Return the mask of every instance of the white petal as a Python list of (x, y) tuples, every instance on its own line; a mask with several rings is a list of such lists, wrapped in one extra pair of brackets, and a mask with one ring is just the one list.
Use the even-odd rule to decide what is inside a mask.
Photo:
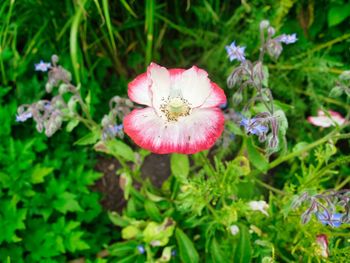
[(193, 67), (183, 72), (181, 76), (173, 83), (171, 84), (175, 86), (171, 88), (180, 89), (182, 93), (183, 98), (187, 100), (191, 105), (191, 107), (198, 107), (203, 104), (210, 94), (211, 90), (211, 84), (207, 72), (194, 66)]
[(160, 106), (161, 105), (166, 101), (170, 93), (170, 75), (167, 69), (158, 65), (154, 63), (151, 63), (147, 70), (147, 75), (151, 82), (152, 102), (153, 106), (159, 115), (161, 115)]

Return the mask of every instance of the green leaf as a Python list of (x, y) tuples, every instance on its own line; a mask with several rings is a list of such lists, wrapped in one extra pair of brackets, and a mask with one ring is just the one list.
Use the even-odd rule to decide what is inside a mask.
[(128, 254), (130, 254), (134, 252), (138, 244), (138, 242), (136, 241), (129, 241), (125, 242), (121, 242), (115, 243), (108, 247), (108, 252), (109, 250), (110, 255), (122, 257)]
[(130, 146), (119, 140), (110, 140), (105, 142), (105, 145), (107, 149), (107, 152), (115, 156), (123, 158), (128, 161), (132, 161), (135, 162), (135, 155), (133, 151)]
[(70, 121), (69, 121), (66, 127), (66, 131), (69, 132), (70, 132), (79, 124), (79, 120), (75, 119), (74, 119)]
[(171, 157), (171, 170), (174, 176), (181, 182), (186, 182), (189, 172), (190, 168), (189, 167), (189, 160), (187, 155), (181, 154), (172, 154)]
[(110, 212), (108, 212), (108, 216), (110, 220), (111, 220), (113, 224), (121, 227), (127, 227), (125, 226), (129, 225), (129, 221), (125, 219), (116, 212), (114, 211)]
[(239, 239), (238, 243), (235, 249), (234, 257), (234, 261), (232, 262), (243, 263), (249, 263), (251, 262), (252, 250), (250, 240), (250, 235), (246, 226), (240, 224)]
[(248, 137), (246, 143), (247, 149), (250, 162), (252, 163), (254, 167), (263, 172), (267, 171), (268, 169), (268, 163), (269, 165), (267, 158), (259, 152), (257, 148), (254, 145), (251, 137)]
[(145, 210), (148, 215), (151, 219), (155, 221), (160, 222), (162, 221), (162, 217), (158, 208), (155, 203), (154, 203), (151, 201), (146, 199), (144, 205)]
[(221, 248), (221, 247), (217, 241), (215, 237), (211, 240), (210, 251), (210, 253), (212, 261), (215, 263), (219, 263), (226, 262), (227, 260), (227, 258), (224, 254)]
[(59, 196), (58, 199), (53, 202), (53, 207), (62, 213), (72, 212), (81, 211), (83, 211), (82, 210), (79, 204), (76, 200), (76, 195), (73, 194), (68, 192), (65, 192)]
[(227, 127), (229, 131), (237, 135), (243, 136), (244, 134), (239, 126), (240, 125), (238, 125), (235, 123), (231, 121), (227, 121), (226, 124)]
[(335, 26), (339, 24), (344, 21), (344, 20), (350, 16), (350, 3), (349, 3), (345, 5), (335, 5), (330, 8), (328, 12), (328, 23), (329, 27)]
[(31, 182), (34, 184), (36, 184), (44, 182), (44, 177), (50, 174), (54, 169), (55, 168), (45, 167), (41, 167), (40, 165), (36, 165), (33, 170), (31, 176)]
[(22, 229), (26, 229), (25, 221), (27, 213), (27, 209), (18, 209), (16, 203), (12, 200), (7, 200), (2, 198), (0, 202), (0, 229), (2, 230), (0, 236), (0, 246), (3, 241), (10, 242), (18, 242), (22, 239), (16, 235), (16, 231)]
[(100, 133), (97, 131), (91, 131), (91, 132), (87, 134), (75, 142), (74, 145), (88, 145), (95, 144), (100, 138)]
[(194, 263), (199, 262), (199, 256), (197, 251), (192, 241), (180, 228), (176, 228), (175, 234), (177, 242), (179, 249), (179, 255), (182, 262), (190, 263)]

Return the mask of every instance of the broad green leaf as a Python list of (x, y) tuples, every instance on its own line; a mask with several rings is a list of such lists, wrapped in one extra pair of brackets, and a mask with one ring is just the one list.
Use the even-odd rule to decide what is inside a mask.
[(121, 242), (115, 243), (109, 246), (108, 249), (109, 253), (113, 256), (117, 256), (122, 257), (128, 254), (134, 253), (138, 243), (137, 241), (128, 241), (126, 242)]
[(192, 241), (180, 228), (176, 228), (175, 234), (177, 242), (179, 249), (179, 255), (182, 262), (191, 263), (195, 263), (199, 262), (199, 256), (197, 251)]
[(239, 238), (238, 243), (235, 249), (234, 257), (234, 261), (232, 262), (239, 263), (249, 263), (251, 262), (252, 250), (250, 240), (250, 235), (246, 226), (242, 225), (240, 225)]
[(112, 212), (108, 212), (108, 216), (110, 220), (111, 220), (113, 224), (121, 227), (125, 227), (130, 223), (127, 220), (120, 216), (117, 212), (113, 211)]
[(150, 192), (146, 189), (145, 191), (145, 195), (146, 195), (148, 199), (154, 202), (159, 202), (163, 200), (165, 200), (165, 198), (154, 194)]
[(328, 23), (329, 27), (335, 26), (339, 24), (344, 21), (344, 20), (350, 16), (350, 3), (346, 4), (340, 5), (335, 5), (330, 8), (328, 12)]
[(105, 142), (105, 146), (106, 146), (108, 152), (113, 155), (116, 156), (123, 158), (128, 161), (135, 161), (135, 155), (133, 151), (130, 146), (119, 140), (110, 140)]
[(87, 134), (75, 142), (74, 145), (88, 145), (95, 144), (100, 138), (100, 133), (97, 131), (91, 131), (91, 132)]
[(225, 262), (227, 261), (227, 257), (222, 250), (220, 245), (217, 241), (215, 237), (213, 238), (212, 238), (210, 246), (210, 252), (211, 258), (214, 263), (220, 263)]
[(151, 201), (146, 199), (144, 205), (145, 210), (148, 215), (151, 219), (155, 221), (160, 222), (162, 221), (162, 217), (158, 208), (155, 203), (154, 203)]
[(175, 226), (175, 222), (170, 218), (165, 218), (163, 222), (161, 224), (154, 222), (149, 222), (143, 231), (143, 239), (145, 243), (152, 244), (152, 246), (166, 246), (169, 241), (170, 237), (174, 236), (173, 235), (174, 230)]
[(133, 239), (140, 233), (140, 229), (136, 226), (132, 225), (129, 225), (122, 229), (121, 235), (122, 233), (122, 238), (125, 239)]
[(248, 137), (246, 143), (247, 149), (250, 162), (252, 163), (254, 167), (263, 172), (267, 171), (268, 167), (268, 161), (266, 157), (258, 151), (258, 150), (254, 145), (251, 137)]
[(186, 182), (189, 172), (189, 160), (187, 155), (181, 154), (172, 154), (171, 157), (171, 170), (174, 176), (181, 182)]

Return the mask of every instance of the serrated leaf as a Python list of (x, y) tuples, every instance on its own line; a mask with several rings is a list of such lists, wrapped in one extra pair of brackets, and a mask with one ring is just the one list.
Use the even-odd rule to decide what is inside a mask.
[(189, 172), (190, 168), (189, 167), (189, 160), (187, 155), (181, 154), (172, 154), (171, 157), (171, 171), (176, 178), (181, 182), (186, 182)]
[(31, 182), (34, 184), (36, 184), (44, 182), (44, 177), (48, 176), (47, 175), (51, 174), (54, 169), (55, 168), (47, 167), (41, 167), (40, 165), (36, 165), (33, 170), (31, 176)]
[(22, 229), (26, 227), (24, 222), (26, 218), (27, 213), (27, 209), (18, 209), (16, 203), (12, 201), (8, 200), (1, 200), (0, 205), (1, 209), (0, 210), (0, 229), (2, 230), (0, 236), (0, 246), (3, 241), (10, 242), (18, 242), (22, 239), (16, 235), (16, 231)]
[(179, 249), (179, 255), (182, 262), (191, 263), (195, 263), (199, 262), (199, 256), (197, 251), (192, 241), (180, 228), (176, 228), (175, 234), (177, 242)]
[(62, 213), (73, 212), (82, 211), (82, 209), (79, 204), (76, 200), (76, 195), (73, 194), (68, 192), (65, 192), (58, 196), (58, 199), (53, 202), (53, 207)]
[(269, 163), (266, 157), (258, 151), (258, 150), (254, 145), (251, 137), (249, 137), (246, 142), (247, 150), (250, 162), (252, 163), (254, 167), (263, 172), (267, 171)]

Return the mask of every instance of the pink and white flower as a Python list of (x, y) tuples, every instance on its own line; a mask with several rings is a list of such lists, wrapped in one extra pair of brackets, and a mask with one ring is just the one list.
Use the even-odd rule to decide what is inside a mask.
[(323, 111), (322, 110), (318, 110), (318, 116), (311, 116), (307, 118), (308, 122), (316, 126), (322, 127), (326, 128), (331, 126), (335, 126), (336, 124), (341, 125), (345, 123), (345, 119), (340, 113), (333, 111), (328, 111), (329, 115), (329, 116)]
[(328, 240), (326, 235), (324, 234), (319, 234), (321, 235), (317, 235), (316, 240), (316, 244), (318, 245), (317, 254), (325, 258), (328, 258), (329, 256)]
[(208, 78), (207, 72), (194, 66), (188, 70), (182, 69), (167, 69), (152, 62), (146, 72), (136, 77), (128, 86), (128, 95), (131, 100), (139, 104), (148, 106), (142, 109), (136, 109), (124, 118), (124, 131), (141, 147), (158, 154), (175, 153), (192, 154), (210, 148), (220, 136), (224, 128), (224, 115), (218, 107), (221, 104), (226, 103), (226, 97), (222, 89)]

